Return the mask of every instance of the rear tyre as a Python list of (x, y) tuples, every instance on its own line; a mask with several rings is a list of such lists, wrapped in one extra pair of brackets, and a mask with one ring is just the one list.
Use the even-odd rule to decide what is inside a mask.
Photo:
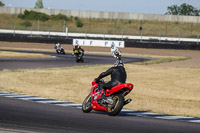
[(91, 95), (88, 95), (85, 99), (82, 104), (82, 110), (84, 113), (88, 113), (92, 110), (91, 101)]
[(123, 98), (122, 94), (118, 94), (114, 95), (112, 99), (115, 101), (114, 104), (115, 105), (108, 104), (107, 111), (110, 116), (114, 116), (120, 113), (120, 112), (124, 105), (124, 96)]

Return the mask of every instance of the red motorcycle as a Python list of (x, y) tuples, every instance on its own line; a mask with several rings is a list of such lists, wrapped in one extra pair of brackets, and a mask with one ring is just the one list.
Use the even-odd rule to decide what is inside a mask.
[[(88, 113), (93, 110), (98, 111), (107, 111), (109, 116), (114, 116), (118, 114), (119, 114), (123, 107), (125, 105), (131, 102), (133, 100), (129, 99), (125, 100), (124, 97), (128, 94), (130, 93), (134, 86), (133, 84), (129, 83), (121, 83), (114, 87), (109, 90), (104, 91), (104, 89), (99, 89), (98, 84), (101, 82), (103, 82), (105, 81), (101, 81), (98, 83), (97, 84), (94, 80), (92, 83), (91, 93), (90, 91), (90, 93), (85, 99), (83, 102), (82, 106), (82, 110), (84, 113)], [(101, 97), (104, 92), (105, 94), (105, 96), (103, 98)]]

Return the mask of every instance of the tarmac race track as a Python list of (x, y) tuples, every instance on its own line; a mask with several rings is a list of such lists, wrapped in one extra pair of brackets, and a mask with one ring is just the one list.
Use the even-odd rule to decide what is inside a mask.
[(2, 97), (0, 95), (0, 132), (7, 133), (7, 132), (11, 133), (15, 132), (16, 133), (38, 132), (53, 133), (200, 133), (200, 125), (196, 123), (190, 123), (170, 120), (166, 120), (150, 118), (131, 116), (126, 115), (121, 113), (117, 116), (112, 117), (107, 115), (106, 113), (102, 113), (93, 111), (89, 113), (83, 113), (81, 109), (77, 108), (69, 107), (65, 107), (49, 104), (40, 103), (28, 101), (21, 100), (12, 98)]
[[(92, 54), (88, 54), (86, 53), (84, 57), (84, 62), (82, 63), (76, 63), (75, 58), (70, 54), (72, 53), (66, 53), (65, 55), (61, 54), (58, 54), (54, 52), (50, 52), (34, 51), (16, 50), (0, 50), (1, 51), (9, 51), (20, 52), (33, 53), (37, 53), (46, 54), (52, 56), (53, 58), (10, 58), (0, 58), (0, 70), (7, 69), (26, 69), (45, 68), (64, 67), (76, 66), (81, 65), (88, 65), (107, 64), (114, 64), (116, 60), (110, 55), (104, 55)], [(121, 59), (123, 59), (125, 63), (132, 62), (140, 62), (150, 60), (152, 60), (152, 58), (146, 57), (128, 57), (126, 56)]]
[[(83, 113), (80, 108), (66, 107), (49, 104), (40, 103), (11, 98), (0, 96), (0, 133), (31, 133), (35, 132), (56, 133), (200, 133), (200, 123), (191, 123), (179, 121), (158, 119), (152, 118), (133, 116), (121, 113), (117, 116), (109, 116), (105, 113), (93, 111), (89, 113)], [(55, 53), (51, 52), (37, 52), (29, 51), (11, 50), (14, 51), (23, 52), (38, 53), (49, 54), (47, 55), (55, 56), (55, 58), (22, 59), (4, 58), (0, 58), (0, 70), (7, 69), (14, 69), (45, 68), (62, 67), (66, 67), (80, 65), (110, 64), (112, 64), (116, 61), (113, 57), (106, 55), (99, 55), (85, 54), (85, 63), (76, 63), (74, 59), (69, 52), (65, 55), (59, 55)], [(127, 57), (123, 57), (125, 63), (130, 62), (143, 61), (147, 60), (151, 60), (152, 58)]]

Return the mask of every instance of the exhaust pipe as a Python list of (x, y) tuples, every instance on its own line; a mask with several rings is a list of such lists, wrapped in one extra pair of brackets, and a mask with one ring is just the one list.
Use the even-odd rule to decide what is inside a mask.
[(130, 99), (128, 99), (124, 101), (124, 105), (125, 105), (131, 102), (133, 100), (129, 98)]

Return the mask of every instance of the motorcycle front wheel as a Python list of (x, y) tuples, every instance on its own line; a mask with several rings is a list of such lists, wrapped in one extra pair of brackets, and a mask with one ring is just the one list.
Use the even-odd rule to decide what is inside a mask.
[(112, 99), (114, 102), (113, 104), (108, 104), (107, 110), (108, 114), (108, 115), (113, 116), (114, 116), (120, 113), (120, 112), (124, 105), (124, 96), (123, 98), (122, 94), (117, 94), (115, 95), (114, 95)]
[(84, 62), (84, 58), (82, 56), (81, 58), (81, 62)]
[(77, 64), (79, 61), (78, 57), (76, 60)]
[(91, 101), (91, 95), (88, 95), (85, 99), (82, 104), (82, 110), (84, 113), (88, 113), (92, 110)]

